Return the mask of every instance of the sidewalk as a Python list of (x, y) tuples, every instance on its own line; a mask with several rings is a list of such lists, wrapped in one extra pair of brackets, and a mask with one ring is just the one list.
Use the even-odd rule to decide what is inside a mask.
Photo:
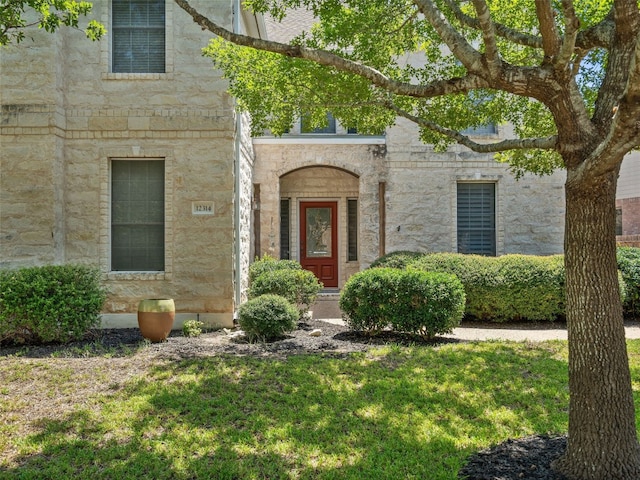
[[(469, 322), (464, 324), (460, 327), (454, 329), (453, 333), (443, 336), (452, 339), (471, 341), (494, 340), (528, 341), (563, 340), (567, 340), (567, 331), (565, 325), (559, 325), (551, 323), (547, 324), (532, 324), (520, 323), (512, 325), (498, 324), (487, 326), (487, 324), (474, 324)], [(636, 322), (627, 322), (625, 326), (626, 336), (627, 339), (640, 339), (640, 323)], [(344, 323), (342, 319), (318, 319), (325, 322), (344, 325)]]

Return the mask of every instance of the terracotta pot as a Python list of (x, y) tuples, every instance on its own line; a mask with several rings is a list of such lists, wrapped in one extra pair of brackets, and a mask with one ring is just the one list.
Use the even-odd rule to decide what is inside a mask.
[(173, 299), (147, 299), (140, 301), (138, 308), (138, 323), (141, 334), (143, 337), (153, 342), (160, 342), (166, 340), (173, 326), (175, 315), (175, 307)]

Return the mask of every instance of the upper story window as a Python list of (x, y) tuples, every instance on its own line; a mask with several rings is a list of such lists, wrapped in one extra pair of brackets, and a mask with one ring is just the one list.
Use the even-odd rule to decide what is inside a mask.
[(112, 71), (116, 73), (165, 73), (165, 54), (166, 50), (165, 37), (165, 0), (112, 0)]
[(461, 133), (466, 135), (475, 136), (490, 135), (494, 135), (498, 133), (496, 125), (492, 123), (489, 123), (481, 126), (468, 128), (462, 131)]
[(310, 123), (309, 118), (303, 117), (301, 121), (301, 125), (300, 129), (302, 134), (336, 134), (336, 120), (331, 113), (327, 113), (327, 124), (325, 127), (313, 128), (309, 125)]

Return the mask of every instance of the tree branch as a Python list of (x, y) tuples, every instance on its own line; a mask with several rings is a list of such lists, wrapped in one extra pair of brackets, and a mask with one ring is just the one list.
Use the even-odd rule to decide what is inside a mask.
[(599, 23), (593, 26), (579, 32), (576, 39), (576, 47), (581, 50), (586, 51), (596, 48), (608, 49), (611, 43), (611, 39), (615, 30), (615, 26), (613, 14), (613, 8), (604, 19)]
[(374, 85), (396, 95), (423, 98), (427, 98), (454, 93), (465, 93), (471, 90), (489, 87), (488, 82), (476, 75), (470, 75), (463, 77), (437, 81), (427, 85), (417, 85), (394, 80), (375, 69), (358, 62), (346, 59), (340, 56), (324, 50), (310, 49), (302, 46), (285, 44), (235, 33), (217, 24), (201, 14), (189, 4), (188, 0), (174, 0), (178, 5), (193, 18), (194, 22), (201, 26), (203, 30), (207, 30), (230, 42), (238, 45), (279, 54), (290, 57), (309, 60), (325, 66), (330, 66), (340, 71), (357, 75), (368, 80)]
[(496, 74), (500, 67), (501, 61), (496, 42), (496, 34), (490, 12), (485, 0), (473, 0), (474, 7), (476, 11), (483, 36), (485, 47), (485, 55), (488, 61), (488, 67), (491, 72)]
[[(612, 14), (609, 14), (602, 22), (587, 29), (578, 32), (576, 40), (576, 47), (582, 50), (590, 50), (594, 48), (608, 48), (610, 38), (615, 27)], [(542, 38), (539, 36), (523, 33), (497, 22), (494, 22), (495, 31), (497, 36), (516, 44), (536, 49), (542, 49)], [(444, 0), (444, 2), (454, 15), (459, 22), (466, 26), (477, 30), (481, 30), (480, 24), (478, 19), (465, 14), (459, 7), (458, 3), (451, 0)]]
[(421, 12), (429, 22), (452, 53), (465, 67), (469, 72), (483, 76), (487, 74), (485, 66), (483, 65), (482, 58), (479, 52), (470, 45), (466, 40), (448, 21), (433, 2), (432, 0), (413, 0)]
[[(520, 45), (537, 49), (542, 48), (542, 40), (540, 37), (521, 33), (502, 24), (494, 22), (493, 24), (497, 35), (509, 41)], [(474, 29), (479, 30), (481, 29), (478, 19), (467, 15), (460, 9), (458, 4), (451, 0), (444, 0), (446, 5), (450, 8), (457, 20), (461, 22), (462, 24)]]
[(547, 61), (551, 61), (557, 55), (561, 42), (555, 23), (555, 17), (550, 0), (536, 0), (535, 2), (537, 18), (539, 22), (542, 39), (542, 47)]
[(518, 149), (521, 150), (532, 149), (555, 150), (557, 139), (556, 135), (544, 138), (509, 139), (498, 142), (485, 144), (478, 143), (473, 141), (468, 137), (455, 130), (448, 129), (424, 118), (412, 114), (398, 107), (391, 102), (387, 102), (385, 106), (400, 116), (409, 120), (416, 124), (455, 140), (458, 143), (478, 153), (495, 153)]
[(579, 172), (583, 176), (588, 174), (596, 176), (606, 173), (616, 166), (617, 152), (626, 152), (631, 149), (640, 147), (640, 30), (637, 36), (635, 58), (626, 90), (619, 104), (613, 108), (611, 118), (611, 125), (608, 134), (585, 161)]
[(604, 79), (598, 93), (593, 118), (594, 123), (603, 131), (608, 131), (612, 121), (612, 110), (619, 105), (623, 96), (631, 87), (632, 91), (636, 87), (630, 82), (634, 78), (633, 70), (637, 64), (636, 60), (640, 31), (640, 13), (635, 2), (615, 0), (613, 11), (613, 19), (615, 26), (610, 43), (610, 53)]
[(579, 30), (580, 24), (578, 17), (576, 15), (572, 0), (562, 0), (565, 22), (565, 32), (556, 62), (556, 64), (560, 69), (565, 70), (571, 59), (574, 54), (577, 36)]

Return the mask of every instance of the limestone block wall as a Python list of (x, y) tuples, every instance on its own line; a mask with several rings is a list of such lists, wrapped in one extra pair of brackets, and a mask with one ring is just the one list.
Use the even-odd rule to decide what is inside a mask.
[[(226, 92), (226, 83), (199, 52), (209, 38), (172, 0), (166, 0), (166, 74), (110, 73), (110, 37), (94, 43), (75, 30), (65, 28), (52, 36), (35, 33), (33, 43), (9, 47), (0, 59), (2, 96), (2, 137), (0, 217), (1, 266), (71, 262), (100, 264), (110, 293), (105, 309), (105, 324), (117, 325), (121, 318), (133, 319), (139, 299), (169, 296), (175, 299), (177, 313), (218, 325), (231, 325), (234, 306), (234, 158), (244, 155), (246, 164), (250, 154), (239, 152), (235, 144), (236, 128), (233, 103)], [(114, 159), (164, 159), (165, 168), (165, 271), (155, 273), (110, 271), (110, 165)], [(224, 24), (232, 25), (231, 1), (201, 0), (193, 3)], [(110, 0), (93, 0), (95, 14), (106, 26), (110, 25)], [(213, 206), (209, 215), (194, 214), (194, 204), (205, 202)]]
[(40, 263), (59, 263), (64, 260), (62, 203), (63, 197), (64, 165), (61, 147), (64, 140), (64, 112), (61, 106), (62, 96), (57, 86), (57, 79), (60, 72), (62, 39), (58, 36), (51, 36), (38, 29), (29, 29), (27, 37), (19, 47), (4, 47), (0, 55), (0, 269), (19, 265), (36, 265)]
[(238, 130), (236, 134), (236, 157), (237, 167), (234, 174), (238, 176), (236, 183), (236, 195), (234, 199), (236, 212), (235, 226), (234, 230), (236, 249), (234, 256), (235, 273), (234, 278), (236, 285), (235, 301), (236, 307), (247, 299), (249, 266), (252, 259), (252, 223), (253, 201), (252, 195), (253, 183), (254, 154), (252, 140), (250, 133), (250, 120), (248, 115), (244, 114), (239, 117)]
[(459, 146), (453, 146), (445, 153), (434, 152), (432, 148), (420, 143), (414, 126), (406, 122), (399, 120), (397, 125), (387, 131), (387, 154), (388, 170), (386, 218), (386, 251), (407, 250), (430, 251), (457, 251), (456, 202), (458, 182), (487, 182), (496, 184), (496, 239), (498, 255), (510, 253), (541, 254), (561, 253), (563, 246), (564, 212), (564, 173), (559, 173), (546, 177), (526, 176), (518, 181), (510, 174), (507, 167), (492, 160), (491, 155), (479, 155)]
[[(16, 265), (36, 265), (42, 263), (61, 263), (64, 258), (62, 201), (64, 197), (64, 166), (60, 148), (62, 141), (55, 126), (55, 107), (50, 105), (3, 105), (0, 120), (0, 218), (0, 268), (7, 268)], [(21, 126), (40, 122), (44, 126)]]

